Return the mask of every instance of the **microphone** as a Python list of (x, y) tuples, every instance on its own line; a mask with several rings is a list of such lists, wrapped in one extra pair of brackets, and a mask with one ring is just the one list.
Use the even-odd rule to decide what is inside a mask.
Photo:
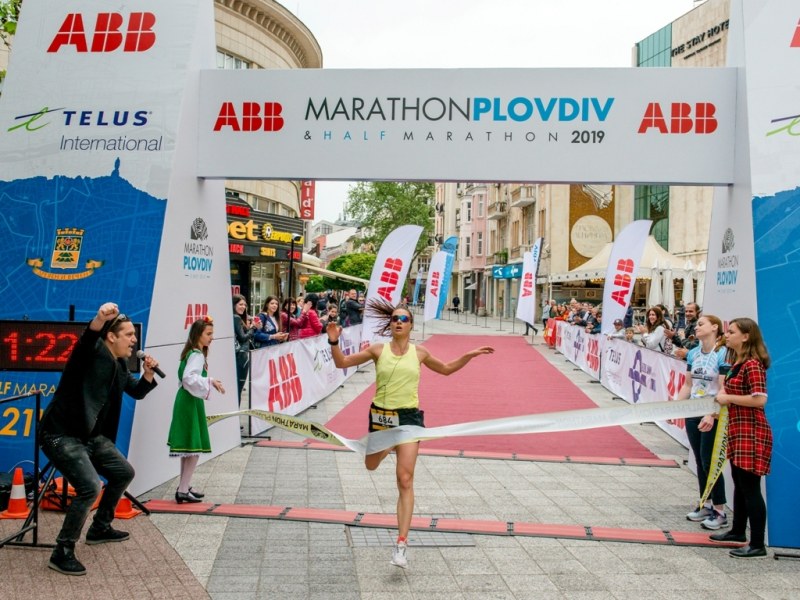
[[(157, 366), (156, 366), (151, 369), (162, 379), (166, 377), (165, 373)], [(146, 355), (144, 351), (140, 350), (139, 349), (136, 353), (137, 358), (142, 359), (144, 359)]]

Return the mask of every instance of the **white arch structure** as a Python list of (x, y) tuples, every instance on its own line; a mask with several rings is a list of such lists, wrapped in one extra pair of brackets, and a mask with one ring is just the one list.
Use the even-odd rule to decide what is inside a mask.
[[(101, 301), (113, 299), (145, 327), (147, 345), (169, 373), (174, 373), (188, 323), (200, 307), (218, 318), (212, 365), (225, 381), (234, 382), (227, 243), (221, 178), (325, 179), (699, 184), (716, 185), (704, 308), (725, 318), (757, 315), (775, 361), (769, 372), (769, 417), (776, 434), (773, 474), (768, 479), (769, 514), (782, 528), (770, 528), (771, 545), (800, 547), (800, 521), (793, 516), (800, 449), (799, 416), (791, 382), (798, 372), (797, 239), (800, 208), (800, 5), (794, 0), (732, 0), (727, 68), (709, 69), (412, 70), (264, 70), (236, 72), (214, 70), (213, 0), (134, 0), (120, 8), (99, 0), (25, 2), (0, 107), (0, 194), (7, 247), (2, 265), (1, 317), (65, 320), (67, 305), (75, 304), (79, 319), (89, 318)], [(165, 440), (176, 382), (169, 379), (125, 417), (132, 430), (121, 437), (138, 472), (133, 491), (147, 490), (174, 475), (177, 465), (168, 461)], [(213, 427), (216, 454), (239, 443), (239, 430), (231, 419)], [(56, 376), (9, 374), (18, 384), (53, 385)], [(236, 409), (231, 395), (213, 401), (208, 412)]]

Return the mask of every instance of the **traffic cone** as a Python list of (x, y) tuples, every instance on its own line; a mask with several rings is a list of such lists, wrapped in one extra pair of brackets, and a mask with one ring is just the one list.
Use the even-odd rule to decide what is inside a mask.
[(133, 507), (132, 502), (125, 496), (123, 496), (118, 503), (115, 512), (115, 518), (124, 519), (129, 519), (137, 516), (142, 513), (142, 511)]
[(14, 472), (10, 497), (7, 510), (0, 512), (0, 519), (25, 519), (29, 516), (30, 512), (27, 506), (27, 500), (23, 472), (21, 468), (17, 467)]

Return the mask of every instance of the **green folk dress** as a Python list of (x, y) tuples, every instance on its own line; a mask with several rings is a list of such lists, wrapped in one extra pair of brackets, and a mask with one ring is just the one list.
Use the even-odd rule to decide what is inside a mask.
[(168, 444), (170, 448), (170, 456), (188, 456), (211, 452), (211, 448), (204, 404), (204, 400), (210, 393), (211, 381), (208, 377), (205, 367), (205, 358), (199, 350), (192, 350), (189, 354), (180, 364), (178, 373), (181, 385), (177, 392), (173, 410), (173, 414), (168, 439)]

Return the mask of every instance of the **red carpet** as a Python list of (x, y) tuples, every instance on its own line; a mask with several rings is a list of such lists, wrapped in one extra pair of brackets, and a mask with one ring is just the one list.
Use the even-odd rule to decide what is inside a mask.
[[(423, 366), (420, 387), (420, 408), (425, 411), (425, 422), (428, 427), (522, 415), (591, 408), (597, 405), (519, 336), (502, 337), (434, 335), (425, 342), (425, 346), (435, 357), (447, 362), (474, 348), (489, 344), (494, 346), (495, 354), (476, 357), (462, 370), (448, 377), (434, 373)], [(531, 434), (456, 437), (422, 442), (423, 448), (546, 455), (634, 458), (656, 458), (652, 453), (620, 426), (567, 432)], [(367, 413), (376, 387), (373, 383), (368, 389), (324, 425), (330, 429), (348, 438), (360, 438), (367, 433)]]

